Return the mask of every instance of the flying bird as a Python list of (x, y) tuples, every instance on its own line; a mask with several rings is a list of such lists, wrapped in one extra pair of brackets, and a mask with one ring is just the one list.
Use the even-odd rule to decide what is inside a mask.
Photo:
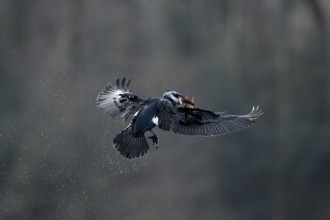
[(122, 80), (117, 79), (115, 85), (109, 84), (97, 95), (97, 107), (114, 118), (122, 118), (131, 123), (113, 139), (113, 144), (120, 154), (128, 158), (134, 158), (144, 155), (150, 149), (144, 133), (148, 132), (152, 134), (149, 138), (156, 147), (158, 147), (158, 138), (152, 129), (157, 126), (161, 129), (167, 131), (171, 130), (176, 133), (195, 136), (212, 136), (223, 135), (245, 129), (254, 124), (263, 113), (259, 106), (252, 108), (251, 112), (245, 115), (231, 115), (224, 112), (215, 112), (194, 107), (194, 98), (191, 99), (175, 91), (168, 90), (164, 93), (162, 98), (153, 98), (143, 99), (132, 93), (129, 87), (131, 80), (126, 81), (125, 76)]

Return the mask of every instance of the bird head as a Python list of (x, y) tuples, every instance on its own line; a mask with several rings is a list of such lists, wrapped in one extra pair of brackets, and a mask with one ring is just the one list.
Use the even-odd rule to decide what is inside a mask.
[(163, 98), (169, 100), (172, 104), (180, 106), (190, 107), (194, 106), (194, 97), (190, 100), (188, 97), (184, 96), (181, 94), (175, 91), (172, 91), (168, 90), (163, 94)]

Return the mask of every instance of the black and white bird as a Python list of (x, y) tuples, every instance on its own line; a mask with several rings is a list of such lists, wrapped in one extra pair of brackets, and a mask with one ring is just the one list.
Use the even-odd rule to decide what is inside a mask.
[(129, 90), (130, 80), (126, 83), (126, 77), (121, 80), (117, 78), (116, 85), (109, 84), (97, 95), (97, 107), (114, 118), (122, 118), (130, 122), (126, 128), (113, 139), (113, 143), (120, 154), (128, 158), (133, 158), (141, 156), (148, 152), (149, 146), (144, 133), (149, 132), (153, 135), (149, 137), (154, 145), (158, 148), (158, 138), (152, 129), (156, 126), (164, 130), (186, 135), (201, 136), (211, 136), (222, 135), (248, 128), (256, 122), (263, 113), (259, 106), (253, 107), (251, 113), (244, 115), (230, 115), (223, 112), (214, 112), (197, 108), (194, 107), (194, 98), (190, 99), (175, 91), (166, 91), (162, 98), (156, 98), (142, 99), (135, 95)]

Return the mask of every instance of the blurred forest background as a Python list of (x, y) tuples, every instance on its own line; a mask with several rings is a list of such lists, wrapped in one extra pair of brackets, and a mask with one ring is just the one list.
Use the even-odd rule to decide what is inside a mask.
[[(249, 220), (262, 219), (279, 220), (330, 219), (330, 37), (330, 0), (173, 0), (163, 1), (131, 0), (127, 1), (111, 0), (32, 1), (2, 0), (0, 10), (0, 101), (0, 219), (165, 219), (206, 219)], [(161, 96), (166, 89), (174, 89), (190, 97), (195, 95), (197, 107), (237, 114), (247, 114), (253, 105), (260, 105), (265, 113), (255, 126), (242, 132), (221, 137), (195, 138), (156, 130), (160, 138), (160, 149), (152, 148), (146, 156), (132, 160), (124, 159), (112, 146), (112, 139), (127, 123), (114, 120), (96, 108), (95, 100), (99, 91), (110, 82), (123, 75), (133, 79), (131, 89), (141, 97)]]

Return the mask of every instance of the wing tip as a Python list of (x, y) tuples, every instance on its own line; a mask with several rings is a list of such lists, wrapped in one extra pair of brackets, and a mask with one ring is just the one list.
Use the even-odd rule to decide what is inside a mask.
[(129, 91), (128, 90), (132, 80), (130, 79), (127, 80), (127, 83), (126, 81), (127, 77), (126, 79), (126, 75), (125, 77), (121, 78), (123, 79), (117, 78), (116, 82), (116, 86), (115, 87), (111, 85), (111, 83), (108, 84), (110, 85), (115, 89), (121, 89)]
[(259, 105), (255, 106), (257, 107), (253, 106), (251, 112), (247, 115), (249, 116), (249, 120), (252, 122), (256, 122), (257, 119), (264, 114), (263, 110), (261, 109)]

